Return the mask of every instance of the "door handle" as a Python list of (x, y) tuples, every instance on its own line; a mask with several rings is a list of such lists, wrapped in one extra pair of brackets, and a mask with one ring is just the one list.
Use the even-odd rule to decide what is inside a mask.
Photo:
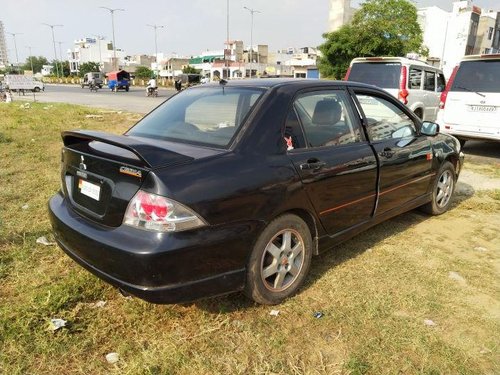
[(303, 170), (310, 170), (315, 171), (319, 170), (325, 166), (326, 166), (326, 163), (315, 159), (311, 160), (308, 160), (307, 162), (300, 165), (300, 169)]
[(383, 149), (384, 150), (380, 152), (379, 155), (383, 157), (390, 158), (394, 155), (394, 151), (391, 148), (387, 147)]

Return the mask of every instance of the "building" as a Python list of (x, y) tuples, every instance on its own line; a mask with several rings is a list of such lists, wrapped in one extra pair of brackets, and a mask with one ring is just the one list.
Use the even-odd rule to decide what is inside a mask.
[[(95, 62), (100, 64), (101, 70), (107, 72), (113, 70), (114, 62), (114, 54), (112, 41), (108, 41), (101, 37), (86, 37), (74, 42), (75, 45), (73, 49), (68, 51), (68, 57), (71, 73), (78, 73), (81, 64), (89, 62)], [(116, 49), (116, 66), (119, 68), (124, 67), (126, 53), (120, 49)]]
[(473, 54), (479, 54), (500, 53), (500, 12), (489, 10), (481, 13)]
[(351, 21), (356, 9), (351, 7), (351, 0), (330, 0), (329, 23), (329, 32), (337, 31), (342, 26), (349, 23)]
[(423, 31), (423, 44), (429, 49), (429, 58), (433, 59), (440, 62), (444, 60), (445, 45), (447, 37), (447, 29), (451, 15), (452, 14), (436, 6), (432, 6), (430, 7), (422, 8), (417, 10), (418, 21)]
[(0, 68), (4, 68), (9, 65), (8, 64), (7, 46), (6, 41), (4, 28), (3, 23), (4, 22), (0, 21)]

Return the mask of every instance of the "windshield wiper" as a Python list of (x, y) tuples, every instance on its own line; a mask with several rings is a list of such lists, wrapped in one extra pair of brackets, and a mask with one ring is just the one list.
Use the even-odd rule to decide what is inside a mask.
[(462, 86), (457, 86), (456, 88), (464, 90), (470, 92), (472, 92), (482, 97), (486, 97), (486, 95), (481, 93), (474, 90), (472, 90)]

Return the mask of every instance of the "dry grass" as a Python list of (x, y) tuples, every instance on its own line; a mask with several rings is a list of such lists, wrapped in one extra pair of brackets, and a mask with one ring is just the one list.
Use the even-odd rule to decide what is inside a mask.
[[(47, 200), (59, 187), (60, 130), (79, 128), (97, 129), (121, 133), (136, 120), (127, 114), (105, 113), (81, 107), (62, 105), (46, 106), (37, 104), (22, 110), (17, 104), (0, 106), (0, 220), (0, 374), (381, 374), (495, 374), (500, 372), (499, 346), (500, 318), (500, 238), (500, 193), (493, 191), (456, 199), (452, 210), (445, 215), (431, 218), (417, 212), (407, 213), (380, 225), (329, 252), (315, 258), (307, 284), (297, 296), (274, 308), (281, 311), (277, 317), (269, 315), (271, 308), (255, 305), (238, 294), (182, 305), (159, 306), (123, 297), (113, 289), (79, 267), (56, 247), (36, 244), (36, 239), (43, 235), (52, 239), (46, 209)], [(68, 320), (68, 326), (55, 332), (49, 330), (49, 318), (62, 318)], [(119, 352), (120, 360), (115, 366), (106, 363), (105, 354)], [(108, 302), (101, 309), (93, 306), (99, 299)], [(325, 314), (319, 320), (312, 316), (317, 310)], [(464, 279), (450, 279), (450, 272), (454, 272)], [(89, 114), (101, 114), (103, 118), (85, 118)], [(424, 325), (425, 318), (435, 322), (435, 326)]]

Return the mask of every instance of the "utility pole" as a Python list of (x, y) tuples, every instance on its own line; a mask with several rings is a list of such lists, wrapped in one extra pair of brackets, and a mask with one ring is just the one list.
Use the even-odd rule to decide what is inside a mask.
[(253, 70), (253, 21), (254, 13), (261, 13), (260, 11), (253, 9), (249, 8), (245, 6), (244, 9), (248, 10), (251, 14), (251, 41), (250, 50), (251, 54), (250, 69), (250, 78), (252, 78)]
[(117, 11), (125, 11), (125, 9), (117, 8), (114, 9), (106, 7), (101, 6), (100, 8), (108, 10), (111, 14), (112, 26), (113, 46), (113, 68), (115, 71), (119, 68), (117, 66), (116, 53), (116, 45), (115, 38), (114, 19), (114, 12)]
[(58, 41), (57, 43), (59, 44), (59, 48), (60, 58), (61, 77), (63, 77), (64, 73), (63, 66), (62, 54), (61, 45), (65, 42)]
[(146, 26), (150, 27), (154, 29), (155, 41), (155, 54), (156, 72), (156, 76), (158, 76), (159, 72), (158, 65), (158, 61), (157, 42), (157, 29), (160, 28), (164, 28), (164, 26), (162, 25), (158, 25), (154, 24), (154, 25), (147, 24)]
[(15, 49), (16, 57), (16, 63), (19, 70), (19, 62), (17, 46), (16, 39), (16, 35), (19, 35), (23, 33), (12, 33), (8, 32), (8, 34), (12, 35), (13, 37)]
[(54, 51), (54, 55), (56, 62), (56, 74), (59, 79), (59, 71), (57, 63), (57, 56), (55, 40), (54, 31), (54, 27), (63, 27), (63, 25), (59, 24), (49, 24), (43, 23), (43, 25), (45, 25), (51, 28), (52, 33), (53, 47)]
[(227, 0), (227, 11), (226, 30), (226, 45), (225, 58), (226, 74), (226, 78), (229, 79), (230, 79), (230, 70), (229, 58), (230, 57), (226, 56), (226, 51), (229, 51), (230, 49), (229, 34), (229, 0)]
[(32, 58), (32, 48), (31, 46), (27, 46), (25, 47), (29, 49), (29, 57), (31, 68), (32, 73), (34, 76), (34, 72)]

